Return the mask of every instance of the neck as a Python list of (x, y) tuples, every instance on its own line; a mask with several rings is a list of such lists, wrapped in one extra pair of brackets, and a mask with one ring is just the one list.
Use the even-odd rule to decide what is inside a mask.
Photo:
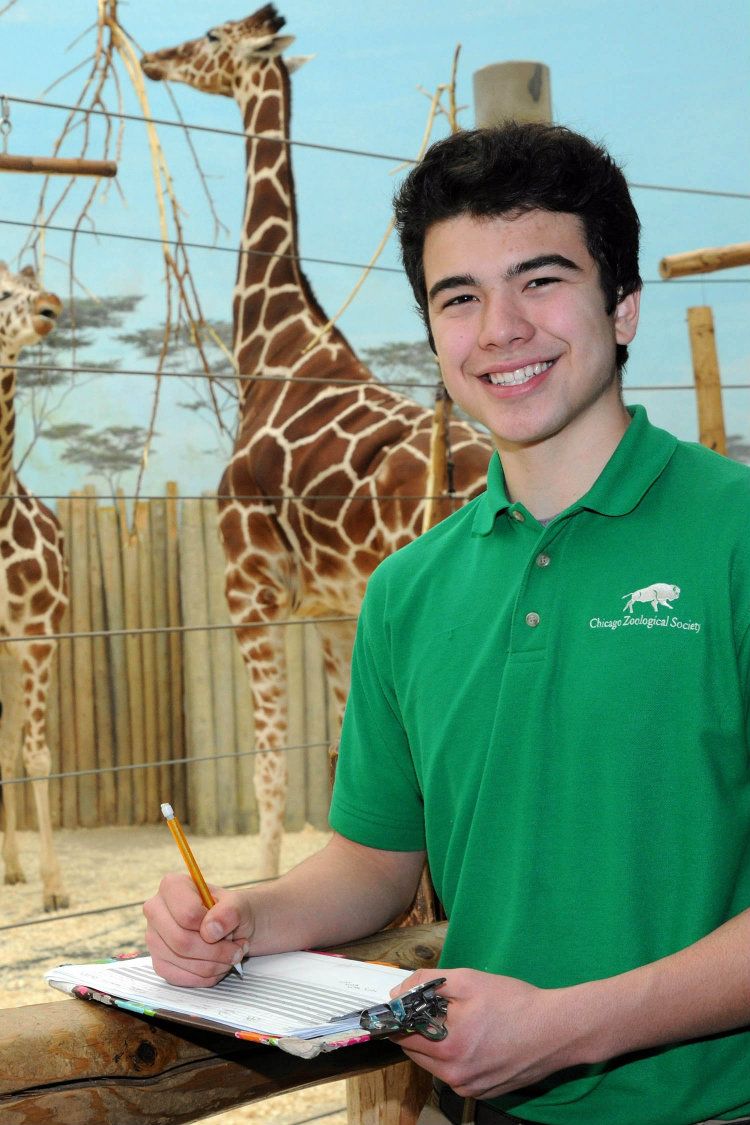
[(14, 462), (15, 412), (14, 405), (16, 382), (16, 367), (17, 353), (7, 354), (0, 353), (0, 423), (0, 495), (6, 495), (13, 491), (15, 478), (13, 466)]
[(573, 504), (588, 492), (598, 478), (617, 447), (630, 422), (630, 417), (622, 401), (618, 400), (617, 408), (603, 413), (595, 420), (589, 416), (570, 423), (560, 432), (533, 444), (526, 445), (497, 442), (508, 495), (513, 502), (521, 502), (538, 520), (549, 520)]
[[(317, 349), (301, 355), (326, 320), (298, 263), (297, 220), (289, 147), (282, 139), (288, 136), (290, 113), (290, 80), (281, 61), (271, 61), (255, 78), (263, 87), (242, 82), (236, 91), (246, 131), (246, 195), (240, 258), (233, 307), (235, 357), (241, 374), (251, 375), (261, 368), (264, 374), (307, 374)], [(331, 347), (344, 344), (342, 336), (334, 329), (323, 343), (330, 356)]]

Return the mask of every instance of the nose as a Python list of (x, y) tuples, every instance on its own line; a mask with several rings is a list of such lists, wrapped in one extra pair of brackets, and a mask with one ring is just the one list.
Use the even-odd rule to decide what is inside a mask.
[(494, 291), (486, 294), (482, 306), (480, 330), (477, 340), (479, 346), (486, 349), (493, 348), (503, 348), (517, 342), (526, 342), (531, 339), (535, 330), (514, 293)]

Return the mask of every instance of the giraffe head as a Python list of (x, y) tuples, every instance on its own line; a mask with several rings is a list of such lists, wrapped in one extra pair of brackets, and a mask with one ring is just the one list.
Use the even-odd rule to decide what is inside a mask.
[(274, 4), (267, 4), (252, 15), (240, 20), (225, 22), (209, 30), (203, 37), (186, 42), (176, 47), (145, 54), (141, 61), (142, 70), (150, 79), (182, 82), (207, 93), (235, 96), (238, 86), (246, 81), (254, 60), (260, 70), (271, 59), (276, 58), (294, 41), (292, 37), (277, 34), (287, 21), (277, 13)]
[(43, 291), (37, 280), (33, 266), (24, 267), (18, 274), (12, 273), (4, 262), (0, 262), (0, 353), (6, 356), (15, 356), (21, 348), (35, 344), (51, 331), (62, 309), (62, 303), (56, 295)]

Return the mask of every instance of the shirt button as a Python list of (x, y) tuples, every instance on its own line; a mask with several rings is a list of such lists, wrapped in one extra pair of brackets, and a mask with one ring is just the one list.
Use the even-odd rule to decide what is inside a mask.
[(530, 612), (526, 615), (525, 620), (529, 627), (533, 628), (537, 627), (540, 623), (540, 617), (538, 613), (534, 612)]
[(525, 516), (523, 512), (517, 509), (516, 509), (511, 512), (512, 518), (514, 518), (517, 522), (521, 523), (525, 522)]
[(537, 566), (541, 568), (547, 567), (551, 561), (550, 556), (545, 553), (540, 553), (537, 557), (535, 561)]

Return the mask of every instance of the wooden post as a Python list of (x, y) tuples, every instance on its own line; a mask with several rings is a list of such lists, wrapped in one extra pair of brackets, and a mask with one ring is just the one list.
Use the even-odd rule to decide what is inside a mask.
[(452, 409), (452, 402), (445, 387), (441, 385), (436, 394), (430, 441), (430, 460), (426, 485), (426, 501), (423, 515), (422, 534), (440, 521), (445, 515), (442, 499), (446, 493), (448, 485), (447, 474), (447, 458), (450, 420)]
[(552, 119), (549, 67), (541, 63), (530, 61), (507, 61), (486, 66), (475, 72), (473, 77), (476, 127), (496, 125), (506, 120), (549, 123)]
[[(182, 618), (180, 609), (178, 492), (176, 482), (167, 482), (167, 584), (168, 624), (173, 628), (182, 625)], [(185, 756), (185, 742), (183, 700), (183, 649), (181, 633), (175, 630), (169, 634), (170, 677), (172, 711), (171, 718), (172, 758)], [(172, 766), (171, 779), (172, 804), (178, 808), (187, 808), (186, 770), (184, 764)]]
[(85, 175), (101, 177), (114, 177), (117, 173), (117, 162), (100, 160), (88, 160), (81, 158), (38, 157), (25, 155), (13, 155), (5, 153), (0, 155), (0, 172), (10, 172), (47, 175), (54, 174), (74, 176)]
[(717, 248), (707, 248), (666, 256), (659, 263), (659, 275), (665, 279), (710, 272), (750, 264), (750, 241)]
[[(92, 639), (94, 705), (95, 757), (98, 767), (110, 767), (115, 763), (111, 684), (107, 640), (103, 635)], [(86, 523), (88, 543), (89, 581), (92, 631), (102, 633), (106, 626), (103, 563), (97, 531), (97, 507), (94, 489), (89, 486), (84, 491), (86, 498)], [(98, 824), (107, 826), (114, 823), (116, 818), (116, 776), (105, 768), (99, 776), (99, 813)]]
[[(137, 501), (134, 514), (135, 548), (137, 559), (137, 577), (140, 627), (145, 630), (151, 630), (155, 626), (151, 558), (152, 547), (149, 514), (150, 502)], [(156, 678), (156, 638), (153, 632), (144, 632), (139, 636), (142, 676), (142, 693), (144, 762), (155, 763), (159, 759)], [(147, 823), (156, 823), (160, 817), (160, 803), (163, 798), (158, 785), (158, 767), (153, 766), (142, 771), (145, 794), (145, 804), (143, 820)]]
[[(146, 754), (145, 745), (142, 654), (139, 634), (131, 633), (125, 637), (132, 764), (144, 762)], [(122, 558), (124, 621), (126, 630), (138, 630), (141, 624), (140, 615), (138, 556), (138, 544), (136, 538), (130, 534), (125, 503), (122, 497), (118, 497), (118, 509)], [(146, 770), (136, 767), (132, 772), (133, 804), (133, 824), (142, 824), (148, 821), (148, 810), (146, 804)]]
[[(59, 641), (58, 652), (58, 677), (60, 733), (60, 754), (58, 770), (64, 773), (74, 771), (77, 767), (76, 735), (73, 696), (74, 679), (73, 674), (73, 643), (69, 638)], [(73, 828), (78, 826), (78, 800), (76, 778), (68, 777), (61, 780), (61, 827)], [(63, 530), (67, 560), (70, 566), (71, 536), (71, 500), (62, 497), (57, 504), (57, 515)], [(71, 630), (72, 607), (69, 601), (61, 622), (61, 632), (68, 634)], [(71, 602), (73, 595), (71, 577), (69, 571), (68, 584)]]
[[(124, 630), (125, 620), (121, 543), (115, 507), (97, 508), (97, 518), (107, 625), (110, 631)], [(125, 766), (132, 764), (133, 742), (131, 735), (128, 666), (126, 639), (122, 636), (110, 636), (108, 640), (114, 727), (114, 765)], [(129, 825), (133, 823), (133, 771), (125, 769), (116, 774), (116, 823)]]
[[(186, 753), (188, 757), (202, 757), (211, 752), (214, 728), (208, 634), (199, 628), (185, 633), (183, 642), (185, 661), (184, 666)], [(205, 557), (201, 509), (203, 501), (199, 499), (183, 500), (180, 534), (180, 580), (182, 615), (185, 626), (199, 626), (208, 624), (208, 610)], [(217, 835), (216, 779), (213, 761), (201, 761), (189, 765), (187, 777), (188, 813), (182, 816), (196, 834)]]
[(726, 442), (723, 413), (720, 376), (716, 346), (712, 312), (710, 307), (700, 306), (687, 309), (694, 378), (696, 387), (700, 442), (726, 456)]
[[(211, 688), (213, 703), (213, 733), (211, 746), (206, 751), (221, 755), (216, 762), (217, 812), (217, 831), (222, 834), (235, 834), (237, 826), (236, 804), (237, 798), (235, 761), (226, 755), (236, 752), (234, 720), (233, 662), (234, 638), (230, 629), (215, 629), (206, 634), (206, 644), (210, 654)], [(207, 596), (207, 611), (206, 622), (213, 624), (229, 624), (228, 608), (224, 592), (224, 558), (219, 540), (216, 504), (209, 495), (205, 495), (201, 507), (202, 526), (205, 557), (205, 577)]]
[[(154, 498), (149, 501), (149, 518), (151, 549), (150, 555), (153, 622), (156, 628), (164, 629), (168, 624), (167, 585), (167, 522), (166, 499)], [(171, 733), (170, 726), (172, 713), (169, 648), (169, 634), (162, 631), (154, 635), (154, 647), (156, 698), (156, 758), (162, 761), (171, 757)], [(171, 771), (169, 766), (159, 766), (155, 771), (159, 803), (174, 800), (170, 781)]]
[[(78, 769), (91, 770), (96, 769), (95, 730), (93, 685), (93, 652), (91, 638), (80, 637), (73, 640), (74, 703)], [(69, 544), (71, 599), (71, 621), (73, 633), (91, 632), (91, 603), (90, 599), (86, 499), (79, 493), (73, 493), (71, 501), (71, 536)], [(78, 777), (78, 824), (83, 827), (93, 827), (99, 825), (98, 804), (98, 777), (94, 772)]]

